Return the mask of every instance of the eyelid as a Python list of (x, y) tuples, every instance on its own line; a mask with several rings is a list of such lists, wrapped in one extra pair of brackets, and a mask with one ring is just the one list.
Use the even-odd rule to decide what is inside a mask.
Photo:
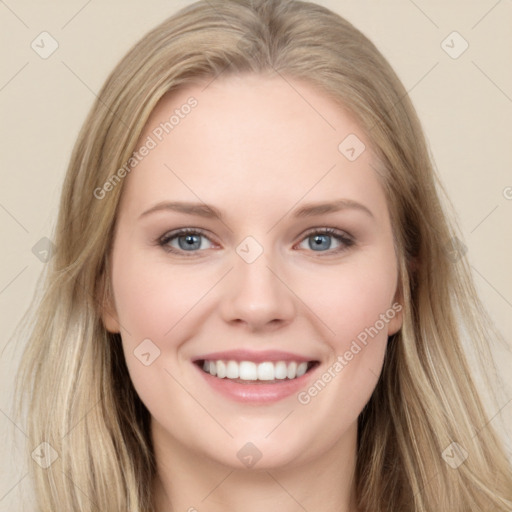
[(315, 233), (324, 234), (335, 235), (353, 241), (355, 241), (354, 237), (346, 231), (337, 228), (329, 227), (315, 227), (307, 230), (302, 236), (301, 241), (308, 236), (312, 234), (317, 234)]

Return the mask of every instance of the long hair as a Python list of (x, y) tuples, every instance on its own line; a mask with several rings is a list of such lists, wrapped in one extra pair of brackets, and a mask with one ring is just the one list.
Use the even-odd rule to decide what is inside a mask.
[[(165, 94), (230, 73), (272, 74), (305, 80), (317, 87), (354, 115), (379, 159), (375, 169), (386, 192), (399, 264), (400, 293), (404, 304), (402, 329), (389, 339), (382, 373), (372, 396), (358, 419), (357, 499), (360, 510), (370, 512), (508, 511), (512, 508), (511, 469), (472, 378), (476, 370), (467, 363), (466, 346), (491, 369), (490, 334), (493, 330), (476, 294), (465, 254), (457, 249), (457, 228), (448, 211), (417, 115), (401, 82), (375, 46), (346, 20), (323, 7), (308, 2), (281, 0), (204, 0), (187, 6), (155, 28), (130, 50), (107, 79), (82, 128), (72, 154), (63, 187), (54, 239), (56, 248), (44, 274), (40, 295), (27, 313), (27, 343), (18, 375), (19, 410), (26, 408), (29, 465), (40, 510), (146, 512), (152, 510), (152, 485), (156, 471), (149, 427), (150, 415), (131, 384), (118, 334), (108, 333), (101, 320), (102, 307), (111, 296), (110, 269), (111, 247), (123, 180), (102, 199), (96, 193), (129, 159), (151, 112)], [(48, 465), (35, 464), (31, 454), (37, 446)]]

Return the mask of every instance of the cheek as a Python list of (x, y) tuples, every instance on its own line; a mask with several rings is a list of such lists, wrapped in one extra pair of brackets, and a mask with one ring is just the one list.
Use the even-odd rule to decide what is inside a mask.
[(152, 265), (147, 258), (135, 252), (130, 253), (120, 250), (118, 258), (114, 257), (113, 285), (117, 315), (120, 321), (124, 354), (131, 380), (138, 394), (153, 416), (157, 417), (166, 414), (168, 404), (173, 403), (173, 398), (168, 394), (170, 389), (179, 390), (172, 377), (174, 376), (181, 382), (180, 368), (174, 363), (180, 345), (193, 335), (196, 324), (193, 317), (195, 310), (200, 311), (200, 300), (215, 282), (215, 276), (198, 273), (184, 267), (167, 267), (160, 262)]
[(144, 338), (148, 338), (161, 341), (165, 338), (167, 344), (173, 330), (194, 308), (215, 282), (215, 277), (204, 272), (194, 270), (193, 272), (185, 266), (168, 267), (160, 262), (153, 264), (142, 256), (135, 254), (118, 258), (113, 276), (113, 282), (115, 293), (116, 310), (123, 329), (126, 333), (127, 339), (131, 339), (133, 343), (140, 343)]
[(363, 340), (369, 329), (376, 338), (375, 328), (385, 338), (389, 329), (393, 330), (397, 315), (393, 306), (397, 283), (397, 272), (393, 260), (389, 258), (379, 258), (372, 255), (364, 261), (362, 259), (353, 264), (341, 265), (328, 273), (318, 274), (315, 278), (315, 294), (308, 293), (312, 300), (312, 308), (324, 322), (331, 331), (331, 338), (336, 348), (340, 350), (346, 350), (351, 341), (358, 338)]
[[(399, 304), (393, 302), (396, 290), (397, 274), (392, 258), (371, 258), (366, 261), (360, 260), (357, 265), (348, 265), (334, 269), (330, 274), (318, 275), (315, 281), (316, 290), (326, 290), (321, 295), (315, 293), (317, 299), (309, 304), (331, 331), (326, 337), (331, 353), (329, 361), (313, 387), (306, 390), (299, 401), (305, 405), (314, 400), (318, 407), (326, 407), (326, 414), (338, 416), (341, 423), (351, 417), (355, 418), (370, 397), (382, 368), (389, 332), (393, 333), (402, 308)], [(332, 407), (336, 403), (344, 403), (343, 411)]]

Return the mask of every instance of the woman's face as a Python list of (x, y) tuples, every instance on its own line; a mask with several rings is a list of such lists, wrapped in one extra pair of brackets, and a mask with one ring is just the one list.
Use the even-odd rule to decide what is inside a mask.
[(246, 75), (213, 80), (207, 87), (193, 86), (165, 97), (156, 107), (137, 146), (138, 153), (126, 177), (113, 246), (112, 267), (113, 304), (103, 319), (108, 330), (121, 333), (126, 361), (134, 387), (151, 414), (154, 445), (197, 455), (234, 467), (286, 467), (317, 459), (343, 446), (355, 446), (357, 418), (375, 388), (382, 366), (388, 336), (401, 328), (401, 306), (396, 303), (397, 268), (386, 198), (373, 167), (377, 165), (366, 139), (356, 122), (319, 90), (302, 81)]

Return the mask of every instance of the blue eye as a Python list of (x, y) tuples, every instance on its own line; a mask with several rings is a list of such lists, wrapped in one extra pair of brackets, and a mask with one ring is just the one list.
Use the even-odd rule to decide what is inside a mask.
[[(197, 249), (204, 249), (201, 238), (208, 239), (201, 230), (193, 229), (181, 229), (179, 231), (165, 235), (160, 239), (159, 244), (170, 252), (178, 252), (182, 251), (187, 252), (196, 252)], [(177, 241), (178, 247), (173, 246), (169, 243)]]
[[(156, 242), (168, 252), (182, 254), (186, 252), (191, 253), (196, 253), (212, 247), (205, 247), (204, 241), (207, 240), (212, 243), (202, 230), (191, 228), (184, 228), (165, 235)], [(308, 247), (312, 252), (334, 254), (347, 249), (354, 244), (354, 240), (348, 235), (343, 232), (339, 232), (332, 228), (326, 228), (320, 229), (316, 228), (312, 230), (302, 239), (301, 244), (308, 242)], [(339, 244), (335, 249), (331, 248), (333, 238)]]
[[(320, 252), (337, 253), (346, 249), (354, 244), (354, 240), (347, 235), (332, 228), (325, 228), (320, 230), (316, 229), (310, 232), (301, 243), (308, 242), (308, 248), (312, 249), (315, 252)], [(332, 239), (335, 239), (339, 245), (335, 248), (331, 250)]]

